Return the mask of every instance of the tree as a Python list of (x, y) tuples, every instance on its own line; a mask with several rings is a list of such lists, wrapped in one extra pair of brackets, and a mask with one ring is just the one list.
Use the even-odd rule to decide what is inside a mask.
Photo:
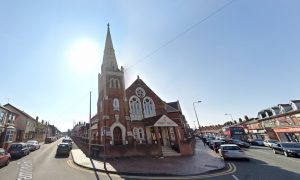
[(240, 117), (239, 119), (239, 123), (242, 123), (242, 119)]

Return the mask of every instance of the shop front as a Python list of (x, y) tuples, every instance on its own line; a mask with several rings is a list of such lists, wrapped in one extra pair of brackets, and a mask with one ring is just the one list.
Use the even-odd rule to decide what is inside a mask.
[(300, 126), (292, 126), (294, 127), (290, 127), (274, 128), (274, 130), (275, 132), (281, 142), (299, 142), (300, 144)]

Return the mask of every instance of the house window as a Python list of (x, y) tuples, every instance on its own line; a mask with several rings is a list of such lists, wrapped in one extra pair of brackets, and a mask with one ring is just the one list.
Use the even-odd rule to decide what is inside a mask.
[(3, 124), (4, 119), (5, 115), (6, 114), (2, 111), (0, 111), (0, 124)]
[(113, 103), (113, 109), (115, 110), (119, 110), (119, 100), (116, 98), (114, 98)]
[(133, 133), (134, 139), (139, 140), (144, 140), (144, 133), (143, 128), (139, 128), (135, 127), (133, 130)]
[(142, 140), (144, 139), (144, 133), (142, 128), (139, 128), (139, 139)]
[(138, 135), (139, 137), (138, 132), (138, 128), (134, 128), (133, 131), (133, 133), (134, 139), (138, 139)]
[(7, 129), (5, 137), (5, 142), (12, 142), (13, 137), (14, 133), (15, 130), (13, 129)]
[(141, 120), (142, 118), (142, 110), (141, 103), (138, 97), (134, 96), (132, 96), (129, 100), (130, 116), (132, 121), (133, 120)]
[(153, 101), (150, 97), (145, 97), (147, 98), (144, 98), (143, 102), (144, 112), (144, 116), (145, 118), (154, 116), (156, 115), (154, 102)]

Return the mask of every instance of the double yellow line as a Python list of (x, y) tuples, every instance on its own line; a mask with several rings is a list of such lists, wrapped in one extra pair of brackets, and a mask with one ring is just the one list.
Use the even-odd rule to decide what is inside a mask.
[[(228, 167), (229, 168), (224, 171), (213, 173), (200, 175), (182, 176), (140, 176), (130, 175), (126, 175), (108, 174), (112, 177), (127, 178), (148, 179), (200, 179), (207, 178), (211, 177), (222, 176), (234, 173), (236, 170), (236, 166), (232, 163), (227, 163)], [(72, 160), (68, 160), (67, 163), (70, 167), (78, 170), (90, 173), (94, 173), (95, 172), (89, 169), (80, 167), (74, 164)], [(96, 172), (100, 175), (107, 175), (106, 173), (100, 172)]]

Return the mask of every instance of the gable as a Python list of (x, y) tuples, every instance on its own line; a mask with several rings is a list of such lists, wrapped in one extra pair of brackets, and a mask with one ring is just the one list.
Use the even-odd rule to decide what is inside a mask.
[(161, 127), (177, 127), (178, 125), (172, 120), (168, 117), (168, 116), (164, 115), (162, 116), (155, 122), (154, 126)]
[[(153, 101), (155, 105), (155, 110), (157, 115), (162, 114), (164, 114), (166, 111), (165, 102), (154, 92), (140, 79), (138, 77), (126, 90), (126, 95), (127, 99), (129, 99), (133, 96), (135, 96), (139, 98), (142, 104), (143, 102), (143, 101), (146, 97), (150, 97)], [(144, 90), (144, 95), (140, 96), (136, 93), (137, 88)]]

